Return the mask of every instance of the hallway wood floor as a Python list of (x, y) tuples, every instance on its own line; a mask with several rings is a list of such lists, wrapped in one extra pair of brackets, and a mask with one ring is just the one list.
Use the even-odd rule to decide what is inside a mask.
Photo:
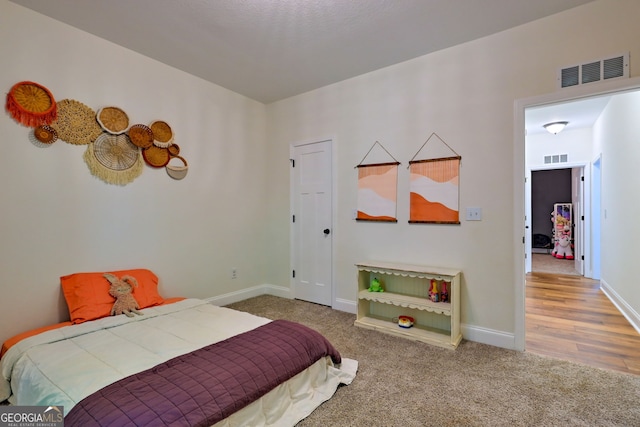
[(640, 334), (636, 331), (599, 288), (599, 282), (579, 276), (557, 275), (546, 273), (533, 272), (526, 275), (526, 351), (618, 371), (640, 375)]

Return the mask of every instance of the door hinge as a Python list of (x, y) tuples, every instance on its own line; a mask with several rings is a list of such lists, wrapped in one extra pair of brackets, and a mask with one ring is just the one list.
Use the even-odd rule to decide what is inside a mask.
[(292, 167), (296, 168), (295, 167), (295, 159), (289, 159), (291, 163)]
[(581, 181), (584, 182), (584, 176), (581, 176)]
[(523, 236), (522, 238), (522, 242), (524, 245), (525, 241), (525, 236)]
[(292, 270), (292, 277), (295, 278), (295, 270)]
[(584, 260), (584, 255), (582, 255), (581, 258), (581, 260), (585, 261)]
[(295, 215), (292, 215), (292, 222), (295, 223)]
[(584, 215), (582, 215), (581, 218), (582, 221), (586, 220), (585, 219)]

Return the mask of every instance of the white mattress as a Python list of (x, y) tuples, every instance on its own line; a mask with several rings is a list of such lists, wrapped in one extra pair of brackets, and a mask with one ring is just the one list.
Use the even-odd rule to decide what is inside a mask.
[[(135, 317), (115, 316), (44, 332), (21, 341), (10, 348), (0, 361), (0, 401), (9, 398), (10, 403), (16, 405), (63, 405), (66, 414), (80, 400), (103, 387), (129, 375), (149, 368), (170, 359), (268, 323), (269, 319), (222, 307), (218, 307), (197, 299), (187, 299), (172, 304), (144, 309), (144, 315)], [(225, 427), (243, 424), (258, 425), (293, 425), (308, 415), (320, 404), (331, 397), (340, 383), (349, 384), (355, 376), (358, 362), (343, 357), (341, 366), (334, 366), (329, 357), (323, 359), (250, 405), (218, 424)]]

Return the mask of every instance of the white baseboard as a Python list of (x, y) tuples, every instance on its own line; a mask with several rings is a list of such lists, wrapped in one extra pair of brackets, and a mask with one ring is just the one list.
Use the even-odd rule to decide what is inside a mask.
[[(208, 298), (206, 298), (206, 301), (217, 306), (223, 306), (251, 298), (263, 295), (271, 295), (289, 299), (293, 298), (292, 292), (289, 288), (267, 284), (263, 284), (257, 286), (230, 293)], [(354, 301), (342, 299), (336, 299), (332, 307), (334, 309), (355, 314), (357, 311), (357, 303)]]
[[(211, 303), (218, 306), (223, 306), (251, 298), (263, 295), (271, 295), (289, 299), (293, 298), (290, 288), (266, 284), (249, 288), (238, 291), (208, 298), (206, 300)], [(463, 325), (461, 327), (464, 339), (485, 344), (508, 349), (515, 349), (515, 339), (514, 334), (475, 326)], [(350, 313), (357, 313), (357, 301), (343, 299), (337, 298), (333, 305), (333, 309)]]
[(513, 333), (509, 333), (476, 326), (465, 325), (461, 325), (461, 329), (463, 337), (466, 340), (494, 346), (507, 349), (514, 350), (516, 349), (515, 340), (515, 336)]
[(600, 287), (603, 292), (607, 297), (616, 307), (621, 313), (640, 334), (640, 315), (623, 299), (612, 289), (610, 285), (603, 280), (600, 280)]
[(218, 296), (206, 298), (207, 301), (217, 306), (223, 306), (251, 298), (263, 295), (271, 295), (289, 299), (292, 298), (291, 292), (289, 288), (272, 285), (264, 284), (230, 293), (225, 294)]
[(339, 298), (335, 300), (335, 301), (332, 308), (337, 310), (355, 314), (357, 313), (357, 302), (355, 301), (340, 299)]

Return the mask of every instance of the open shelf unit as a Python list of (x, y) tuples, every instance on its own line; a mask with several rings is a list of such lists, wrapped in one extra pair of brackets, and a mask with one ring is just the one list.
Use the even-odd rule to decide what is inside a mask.
[[(462, 338), (460, 327), (460, 281), (461, 271), (453, 269), (384, 262), (364, 262), (356, 264), (358, 271), (358, 307), (355, 325), (362, 327), (455, 350)], [(432, 279), (436, 280), (441, 287), (442, 282), (446, 282), (450, 302), (435, 302), (430, 300), (429, 295), (430, 284)], [(395, 320), (399, 315), (407, 315), (416, 319), (412, 328), (401, 328)], [(368, 289), (373, 278), (377, 278), (384, 288), (385, 292), (370, 292)]]

